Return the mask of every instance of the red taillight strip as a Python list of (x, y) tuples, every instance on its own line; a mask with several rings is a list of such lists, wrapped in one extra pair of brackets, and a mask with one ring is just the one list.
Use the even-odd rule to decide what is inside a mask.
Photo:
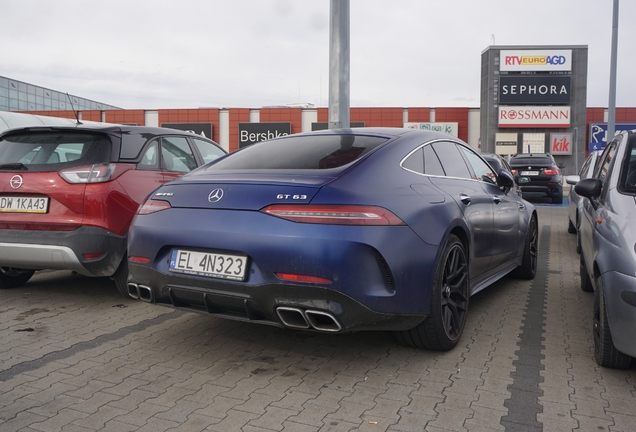
[(327, 284), (331, 284), (331, 280), (324, 278), (313, 276), (284, 273), (280, 273), (278, 272), (274, 274), (279, 278), (279, 279), (298, 282), (318, 283)]
[(295, 222), (318, 224), (349, 225), (371, 225), (375, 226), (398, 225), (406, 225), (401, 219), (387, 209), (381, 207), (373, 206), (341, 205), (272, 205), (264, 208), (261, 211), (267, 214)]

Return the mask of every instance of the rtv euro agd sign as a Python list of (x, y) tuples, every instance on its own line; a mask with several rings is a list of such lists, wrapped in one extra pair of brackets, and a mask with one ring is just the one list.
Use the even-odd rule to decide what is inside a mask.
[(572, 63), (572, 50), (500, 50), (500, 71), (571, 71)]

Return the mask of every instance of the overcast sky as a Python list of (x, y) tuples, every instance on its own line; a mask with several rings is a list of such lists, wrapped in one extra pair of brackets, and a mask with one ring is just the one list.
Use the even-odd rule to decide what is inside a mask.
[[(249, 107), (309, 103), (319, 106), (328, 106), (329, 60), (329, 0), (110, 0), (96, 1), (64, 0), (0, 0), (1, 39), (0, 75), (128, 109), (220, 107)], [(483, 0), (350, 0), (351, 58), (351, 106), (440, 107), (480, 107), (480, 55), (489, 45), (588, 45), (588, 107), (604, 107), (608, 105), (613, 0), (539, 0), (527, 1)], [(636, 0), (622, 0), (618, 32), (617, 106), (636, 107), (636, 27), (629, 22), (636, 14)]]

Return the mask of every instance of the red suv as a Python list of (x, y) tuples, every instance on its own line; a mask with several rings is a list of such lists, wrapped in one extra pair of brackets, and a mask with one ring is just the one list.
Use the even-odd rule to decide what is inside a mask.
[(17, 287), (27, 282), (37, 269), (68, 269), (87, 276), (112, 276), (120, 293), (127, 295), (128, 268), (126, 254), (128, 228), (139, 205), (157, 187), (225, 154), (224, 150), (212, 141), (195, 134), (171, 129), (94, 123), (60, 127), (32, 127), (9, 130), (0, 134), (0, 288)]

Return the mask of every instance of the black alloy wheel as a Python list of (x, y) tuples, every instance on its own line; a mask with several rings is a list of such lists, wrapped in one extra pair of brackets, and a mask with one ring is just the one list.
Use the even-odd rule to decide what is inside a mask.
[(530, 280), (535, 278), (538, 262), (538, 237), (539, 239), (538, 226), (536, 216), (533, 215), (528, 225), (528, 226), (521, 265), (516, 268), (513, 273), (513, 276), (522, 279)]
[(413, 329), (395, 333), (400, 342), (413, 347), (439, 351), (447, 351), (455, 347), (460, 339), (466, 322), (469, 300), (469, 285), (468, 262), (463, 243), (454, 235), (450, 235), (445, 244), (435, 275), (431, 297), (430, 314), (425, 320)]

